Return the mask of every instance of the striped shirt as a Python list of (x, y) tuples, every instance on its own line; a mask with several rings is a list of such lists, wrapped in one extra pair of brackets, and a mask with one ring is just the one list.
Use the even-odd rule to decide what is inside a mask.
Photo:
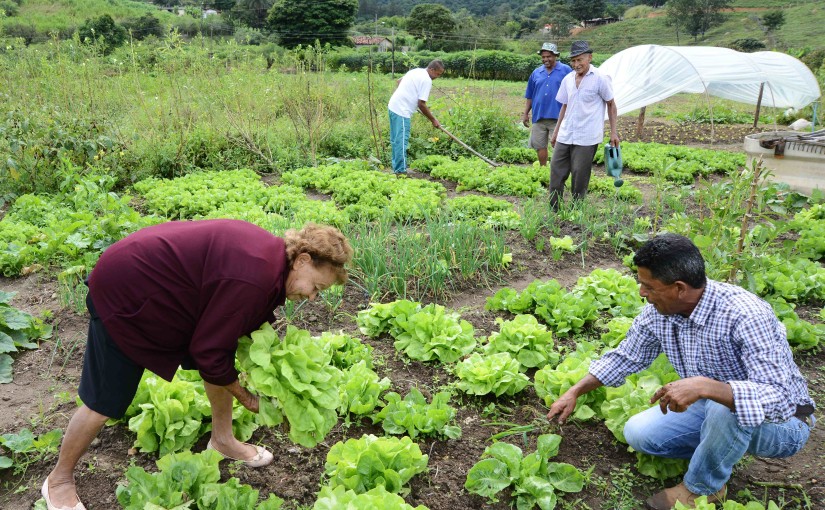
[(572, 72), (567, 75), (563, 79), (556, 98), (560, 103), (567, 105), (564, 117), (560, 124), (557, 141), (564, 144), (571, 145), (587, 146), (601, 143), (604, 137), (604, 126), (606, 111), (606, 102), (615, 98), (610, 77), (601, 73), (595, 66), (591, 65), (577, 88), (576, 83), (576, 73)]
[(649, 303), (634, 321), (626, 337), (617, 348), (590, 364), (589, 372), (606, 386), (619, 386), (627, 376), (647, 368), (660, 353), (664, 352), (681, 378), (702, 376), (728, 383), (733, 390), (735, 409), (739, 425), (753, 427), (765, 422), (785, 422), (795, 414), (797, 405), (814, 404), (808, 393), (806, 382), (792, 356), (784, 325), (778, 321), (770, 305), (750, 292), (729, 284), (709, 280), (700, 300), (690, 317), (660, 314)]

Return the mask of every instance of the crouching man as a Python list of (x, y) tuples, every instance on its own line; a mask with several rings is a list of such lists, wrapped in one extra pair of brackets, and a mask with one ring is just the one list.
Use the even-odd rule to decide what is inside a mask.
[(763, 457), (789, 457), (798, 452), (806, 443), (814, 423), (814, 403), (809, 395), (806, 382), (793, 358), (784, 327), (777, 319), (770, 305), (741, 287), (706, 279), (703, 257), (697, 247), (686, 237), (665, 233), (649, 241), (635, 255), (641, 294), (648, 302), (618, 347), (592, 363), (588, 374), (553, 403), (547, 416), (562, 423), (573, 413), (578, 397), (603, 385), (620, 386), (627, 376), (647, 368), (661, 352), (665, 353), (681, 379), (662, 386), (651, 398), (651, 408), (632, 417), (625, 425), (624, 435), (631, 447), (640, 452), (663, 457), (689, 459), (689, 467), (682, 483), (654, 494), (647, 501), (648, 508), (669, 510), (678, 502), (692, 508), (696, 498), (707, 494), (709, 503), (724, 498), (733, 467), (746, 453)]

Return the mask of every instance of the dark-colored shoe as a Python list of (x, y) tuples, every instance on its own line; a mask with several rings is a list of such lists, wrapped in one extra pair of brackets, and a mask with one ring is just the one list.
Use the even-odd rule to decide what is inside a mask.
[[(653, 495), (646, 500), (647, 507), (653, 510), (670, 510), (679, 502), (689, 508), (695, 508), (695, 500), (702, 496), (692, 493), (682, 482), (675, 486), (659, 492)], [(707, 500), (710, 504), (723, 500), (726, 494), (726, 485), (721, 490), (713, 494), (707, 496)]]

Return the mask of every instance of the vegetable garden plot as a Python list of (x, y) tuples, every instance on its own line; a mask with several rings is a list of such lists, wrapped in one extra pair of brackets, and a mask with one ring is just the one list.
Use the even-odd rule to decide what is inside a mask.
[[(220, 480), (238, 501), (247, 501), (253, 489), (260, 505), (272, 493), (285, 500), (285, 508), (333, 507), (360, 497), (374, 504), (437, 508), (507, 508), (514, 500), (557, 501), (557, 508), (608, 508), (621, 496), (612, 488), (629, 472), (634, 482), (624, 496), (638, 502), (664, 484), (647, 476), (674, 477), (684, 468), (638, 458), (621, 443), (621, 425), (633, 410), (643, 409), (649, 393), (673, 375), (662, 363), (613, 392), (600, 395), (577, 410), (580, 422), (559, 428), (543, 422), (545, 398), (552, 398), (597, 351), (615, 345), (642, 303), (626, 270), (589, 268), (620, 266), (610, 243), (583, 246), (579, 231), (566, 227), (555, 236), (546, 231), (538, 236), (572, 238), (573, 253), (561, 248), (557, 259), (550, 250), (538, 250), (515, 230), (507, 237), (512, 259), (508, 282), (529, 271), (539, 279), (499, 291), (469, 290), (456, 296), (464, 305), (452, 309), (446, 302), (390, 301), (371, 307), (355, 284), (345, 288), (341, 304), (322, 300), (283, 317), (260, 353), (283, 351), (284, 360), (298, 352), (311, 352), (316, 377), (347, 382), (311, 395), (298, 377), (277, 382), (302, 398), (280, 397), (292, 410), (273, 408), (269, 425), (256, 423), (250, 414), (236, 416), (239, 434), (279, 451), (277, 464), (258, 471), (220, 464)], [(814, 347), (821, 337), (821, 296), (817, 282), (823, 271), (815, 249), (821, 208), (815, 205), (798, 214), (791, 230), (781, 231), (767, 223), (748, 229), (747, 246), (761, 255), (745, 262), (761, 269), (753, 277), (762, 295), (786, 304), (787, 323), (797, 325), (798, 347)], [(132, 458), (147, 473), (159, 473), (160, 449), (177, 449), (178, 441), (202, 452), (206, 438), (167, 434), (178, 426), (158, 427), (158, 417), (169, 413), (153, 409), (134, 424), (152, 423), (156, 440), (141, 439), (124, 424), (108, 428), (78, 472), (79, 490), (106, 508), (117, 508), (116, 487), (126, 482), (123, 472)], [(365, 445), (356, 455), (373, 457), (372, 444), (387, 433), (389, 438), (409, 438), (428, 459), (426, 469), (412, 475), (370, 472), (369, 480), (386, 479), (381, 488), (355, 483), (355, 488), (325, 486), (338, 472), (325, 468), (335, 444)], [(760, 490), (753, 480), (802, 481), (803, 492), (790, 487), (782, 497), (814, 500), (820, 452), (815, 447), (783, 464), (794, 476), (772, 473), (758, 459), (743, 467), (731, 483), (734, 489)], [(567, 468), (529, 464), (528, 476), (514, 476), (509, 455), (492, 453), (506, 444), (520, 449), (519, 473), (547, 433), (563, 438), (553, 463), (565, 463), (586, 476), (581, 492), (566, 493), (550, 481), (560, 473), (571, 473), (564, 480), (578, 478)], [(469, 471), (480, 461), (490, 468), (493, 458), (509, 467), (490, 489), (479, 496), (466, 487)], [(716, 229), (739, 233), (742, 221), (723, 224), (721, 211), (701, 218), (669, 218), (671, 228)], [(820, 395), (821, 351), (796, 353)], [(36, 480), (19, 494), (8, 493), (9, 508), (27, 508), (36, 496)], [(302, 414), (291, 406), (314, 406), (312, 429), (288, 426), (290, 412), (297, 422)], [(151, 403), (155, 409), (161, 401), (187, 401), (197, 410), (198, 395), (178, 389)], [(210, 418), (205, 413), (180, 420), (181, 429), (203, 431)], [(39, 478), (50, 468), (53, 457), (29, 464), (28, 472)], [(497, 202), (467, 201), (463, 210), (495, 210)], [(763, 246), (759, 240), (795, 235), (791, 248), (781, 241)], [(767, 194), (765, 204), (793, 209), (776, 195)], [(16, 483), (14, 474), (3, 472), (0, 481)], [(34, 438), (51, 431), (38, 422)], [(46, 353), (37, 351), (14, 357), (25, 360)], [(495, 434), (502, 442), (485, 456)], [(281, 354), (253, 355), (257, 359), (280, 359)], [(70, 413), (74, 404), (61, 404), (59, 413)], [(720, 190), (719, 195), (736, 195), (735, 187)], [(720, 235), (716, 247), (723, 249), (726, 238)], [(564, 274), (565, 286), (551, 279)], [(187, 374), (181, 382), (197, 387)], [(778, 500), (781, 494), (773, 489), (768, 496)], [(491, 298), (490, 311), (483, 310), (487, 298)], [(18, 423), (7, 432), (22, 430)], [(137, 445), (134, 457), (126, 452)]]

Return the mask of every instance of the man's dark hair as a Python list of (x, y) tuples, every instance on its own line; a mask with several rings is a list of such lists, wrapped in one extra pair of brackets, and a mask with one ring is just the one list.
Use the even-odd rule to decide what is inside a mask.
[(434, 59), (428, 64), (427, 69), (432, 69), (438, 71), (444, 71), (445, 69), (444, 63), (439, 59)]
[(643, 245), (636, 253), (633, 260), (636, 266), (646, 268), (654, 278), (666, 284), (671, 284), (677, 281), (682, 281), (696, 289), (704, 288), (706, 284), (706, 277), (704, 260), (699, 250), (691, 240), (686, 237), (674, 234), (663, 234), (655, 237)]

